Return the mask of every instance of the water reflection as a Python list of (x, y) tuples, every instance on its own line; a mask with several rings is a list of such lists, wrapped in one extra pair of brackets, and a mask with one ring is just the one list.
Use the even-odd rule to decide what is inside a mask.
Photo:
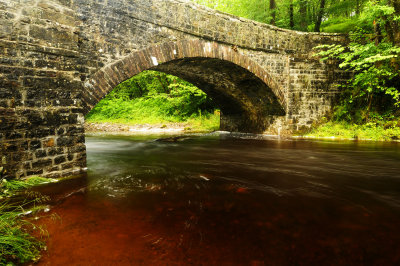
[(400, 262), (400, 144), (288, 140), (246, 135), (215, 135), (193, 136), (175, 141), (157, 141), (140, 137), (87, 137), (89, 173), (86, 178), (63, 185), (55, 185), (47, 191), (60, 200), (51, 210), (60, 216), (62, 222), (44, 221), (50, 230), (49, 250), (42, 261), (42, 265), (95, 264), (103, 265), (164, 264), (249, 264), (253, 265), (276, 264), (391, 264)]

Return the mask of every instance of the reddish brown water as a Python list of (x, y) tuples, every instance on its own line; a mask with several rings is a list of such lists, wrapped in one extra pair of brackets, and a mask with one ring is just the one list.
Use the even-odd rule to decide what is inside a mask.
[(49, 232), (48, 249), (38, 265), (353, 265), (358, 264), (391, 265), (400, 263), (400, 145), (349, 142), (301, 141), (269, 139), (235, 138), (223, 136), (195, 137), (172, 143), (139, 138), (117, 137), (87, 137), (89, 171), (86, 177), (52, 185), (41, 190), (54, 198), (51, 212), (59, 215), (58, 219), (43, 218), (40, 223), (47, 226)]

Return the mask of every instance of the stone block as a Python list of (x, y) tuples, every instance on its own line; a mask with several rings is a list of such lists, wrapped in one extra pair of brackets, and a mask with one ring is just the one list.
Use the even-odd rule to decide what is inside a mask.
[(32, 168), (39, 169), (45, 168), (51, 166), (52, 166), (52, 160), (48, 158), (43, 158), (32, 162)]

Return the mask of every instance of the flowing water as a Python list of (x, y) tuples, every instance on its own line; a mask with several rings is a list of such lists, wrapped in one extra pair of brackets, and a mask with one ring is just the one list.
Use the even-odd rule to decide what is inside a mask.
[(379, 143), (290, 140), (246, 135), (212, 134), (156, 142), (152, 137), (87, 137), (88, 174), (81, 178), (68, 180), (42, 188), (42, 192), (50, 195), (53, 199), (50, 215), (39, 220), (39, 224), (45, 224), (49, 232), (48, 247), (38, 265), (349, 265), (360, 264), (385, 265), (400, 264), (400, 143)]

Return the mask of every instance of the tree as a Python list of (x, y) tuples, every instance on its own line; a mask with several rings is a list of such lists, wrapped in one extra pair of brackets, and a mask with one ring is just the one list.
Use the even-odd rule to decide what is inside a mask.
[(320, 32), (320, 28), (323, 16), (324, 16), (325, 4), (325, 0), (321, 0), (320, 5), (319, 12), (318, 10), (317, 20), (315, 24), (314, 31), (316, 32)]
[(290, 22), (289, 23), (290, 29), (294, 29), (294, 9), (293, 0), (290, 0), (289, 9), (289, 18)]
[(270, 24), (275, 25), (276, 19), (276, 4), (275, 0), (269, 0), (269, 6), (271, 14), (271, 18), (272, 17), (270, 21)]
[(393, 7), (393, 13), (391, 14), (384, 14), (382, 18), (385, 22), (385, 29), (388, 35), (389, 41), (393, 43), (395, 45), (400, 45), (400, 27), (399, 23), (400, 13), (400, 0), (389, 0), (388, 2), (389, 6)]
[(302, 31), (306, 31), (307, 29), (307, 0), (300, 0), (300, 6), (299, 10), (300, 16), (300, 28)]

